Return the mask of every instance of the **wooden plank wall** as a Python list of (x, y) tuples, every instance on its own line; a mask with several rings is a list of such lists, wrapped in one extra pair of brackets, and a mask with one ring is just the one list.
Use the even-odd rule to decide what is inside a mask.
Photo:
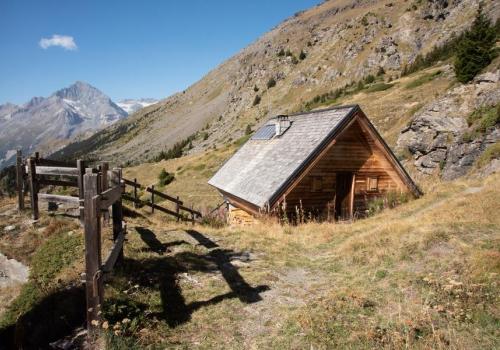
[[(361, 127), (359, 123), (355, 122), (337, 138), (335, 144), (318, 162), (315, 166), (286, 197), (286, 211), (292, 214), (296, 213), (296, 208), (302, 207), (304, 212), (325, 218), (327, 217), (328, 204), (330, 201), (330, 209), (334, 205), (336, 172), (351, 172), (355, 174), (355, 184), (354, 211), (360, 213), (365, 212), (367, 202), (372, 198), (383, 195), (390, 191), (407, 191), (406, 187), (401, 183), (391, 165), (382, 152), (376, 147), (374, 142), (371, 138)], [(367, 192), (367, 178), (372, 176), (378, 178), (378, 192)], [(322, 183), (320, 191), (312, 191), (313, 183), (319, 178)]]

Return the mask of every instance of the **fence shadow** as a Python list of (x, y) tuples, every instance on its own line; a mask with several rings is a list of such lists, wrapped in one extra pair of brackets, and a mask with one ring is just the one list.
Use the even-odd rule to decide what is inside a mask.
[(53, 293), (46, 296), (35, 305), (27, 312), (21, 315), (17, 320), (15, 324), (0, 330), (0, 350), (13, 349), (49, 349), (49, 343), (62, 338), (72, 333), (75, 328), (82, 326), (85, 322), (86, 311), (85, 310), (85, 294), (82, 286), (75, 286), (58, 290)]
[[(185, 244), (183, 240), (176, 241), (164, 244), (160, 242), (154, 233), (150, 229), (136, 228), (143, 240), (150, 248), (162, 256), (142, 260), (126, 259), (119, 272), (124, 274), (134, 283), (153, 290), (159, 288), (162, 307), (162, 311), (152, 315), (164, 320), (172, 328), (190, 321), (193, 312), (201, 308), (216, 304), (227, 299), (238, 298), (241, 302), (249, 304), (262, 300), (261, 293), (270, 289), (266, 284), (253, 287), (243, 278), (231, 261), (235, 259), (248, 260), (248, 254), (229, 250), (220, 249), (218, 245), (207, 237), (199, 232), (192, 230), (185, 232), (203, 245), (216, 248), (205, 254), (198, 254), (191, 252), (181, 252), (171, 255), (166, 255), (166, 246), (170, 245)], [(191, 271), (204, 272), (215, 272), (219, 271), (231, 290), (231, 291), (208, 299), (187, 303), (183, 296), (178, 281), (178, 274)]]
[(189, 243), (183, 240), (179, 240), (171, 242), (166, 243), (162, 243), (156, 236), (154, 232), (149, 229), (142, 227), (135, 227), (136, 230), (145, 244), (147, 245), (147, 248), (142, 249), (142, 251), (151, 251), (161, 255), (169, 251), (168, 247), (171, 247)]

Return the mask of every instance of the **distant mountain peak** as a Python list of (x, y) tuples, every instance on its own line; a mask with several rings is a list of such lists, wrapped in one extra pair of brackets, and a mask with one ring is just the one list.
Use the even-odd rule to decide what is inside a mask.
[(58, 90), (54, 95), (64, 99), (77, 100), (84, 98), (89, 99), (103, 98), (110, 99), (96, 88), (88, 83), (81, 81), (77, 81), (69, 86), (65, 88)]

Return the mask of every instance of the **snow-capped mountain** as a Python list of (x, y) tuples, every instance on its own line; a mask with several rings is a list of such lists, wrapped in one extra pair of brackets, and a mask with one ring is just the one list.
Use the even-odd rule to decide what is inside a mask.
[(149, 98), (143, 98), (141, 99), (125, 99), (117, 102), (117, 105), (127, 112), (130, 115), (143, 108), (156, 103), (160, 101), (155, 99)]
[(20, 106), (9, 104), (0, 105), (0, 169), (13, 163), (16, 149), (22, 149), (24, 153), (30, 153), (37, 150), (47, 153), (51, 153), (66, 144), (77, 135), (82, 134), (88, 135), (128, 116), (128, 114), (98, 89), (84, 82), (79, 81), (68, 87), (62, 89), (47, 97), (34, 97), (28, 102)]

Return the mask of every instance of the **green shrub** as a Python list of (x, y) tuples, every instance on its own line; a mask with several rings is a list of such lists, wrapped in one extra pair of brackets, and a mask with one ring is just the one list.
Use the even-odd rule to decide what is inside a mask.
[(301, 51), (299, 55), (299, 59), (301, 60), (304, 60), (307, 56), (305, 52), (302, 50)]
[(245, 135), (250, 135), (252, 133), (252, 129), (250, 125), (251, 124), (247, 124), (245, 131)]
[(481, 70), (490, 64), (494, 57), (494, 52), (493, 48), (496, 41), (496, 36), (495, 29), (491, 24), (490, 20), (486, 17), (482, 11), (482, 5), (480, 5), (475, 19), (471, 28), (463, 36), (457, 47), (457, 54), (454, 63), (454, 69), (458, 81), (464, 83), (468, 82), (474, 78)]
[(270, 78), (267, 83), (267, 88), (269, 89), (275, 86), (276, 86), (276, 80), (274, 78)]
[(373, 75), (369, 74), (370, 75), (366, 76), (365, 81), (364, 80), (365, 84), (370, 84), (374, 82), (375, 82), (375, 77)]
[(258, 92), (259, 91), (259, 87), (258, 89), (257, 85), (254, 85), (254, 89), (253, 87), (254, 92)]
[(277, 55), (279, 57), (281, 57), (285, 55), (285, 52), (283, 48), (281, 48)]
[(162, 186), (162, 187), (167, 185), (174, 181), (175, 177), (174, 175), (168, 172), (164, 169), (163, 168), (158, 177), (159, 181), (159, 185)]
[(491, 145), (485, 149), (485, 150), (477, 160), (476, 162), (476, 166), (480, 168), (483, 167), (488, 164), (491, 160), (500, 158), (500, 142), (496, 142), (496, 143)]

